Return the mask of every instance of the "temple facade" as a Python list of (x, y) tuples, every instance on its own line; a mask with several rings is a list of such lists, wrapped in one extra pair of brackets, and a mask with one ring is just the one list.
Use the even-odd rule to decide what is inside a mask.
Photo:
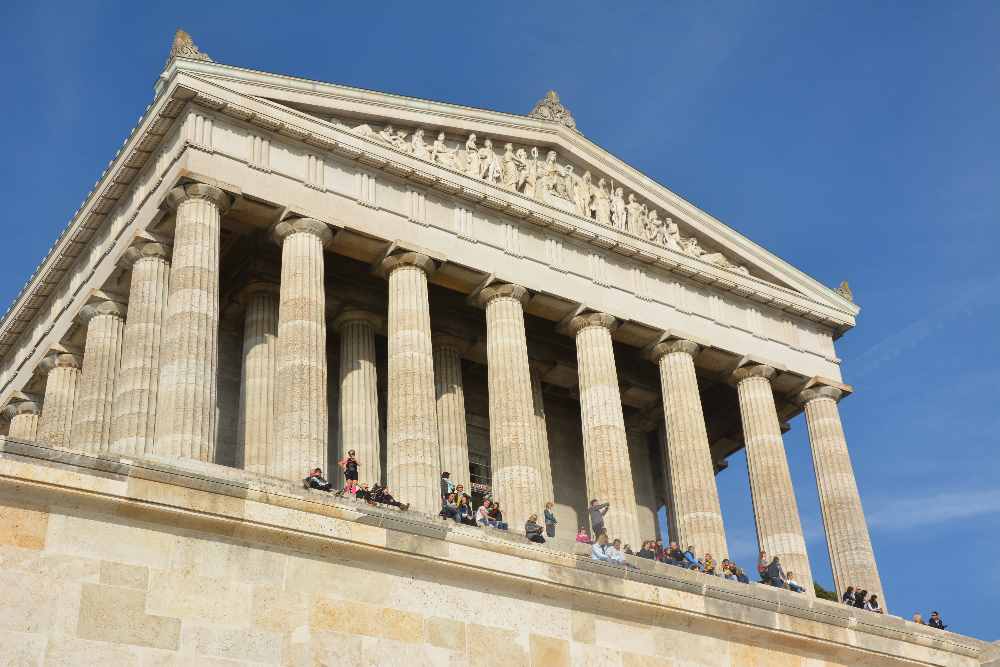
[[(17, 547), (99, 561), (96, 580), (80, 582), (79, 615), (58, 651), (103, 643), (111, 665), (149, 650), (298, 664), (318, 656), (322, 627), (355, 641), (366, 630), (326, 627), (336, 606), (313, 599), (306, 620), (288, 627), (273, 619), (264, 657), (229, 656), (218, 646), (249, 645), (255, 620), (231, 636), (193, 624), (177, 608), (198, 606), (197, 584), (176, 579), (182, 551), (201, 569), (193, 544), (224, 544), (232, 571), (237, 548), (267, 560), (267, 530), (292, 531), (304, 518), (277, 517), (277, 508), (330, 522), (288, 548), (282, 571), (312, 572), (294, 558), (328, 549), (374, 587), (409, 567), (425, 585), (462, 586), (431, 555), (474, 570), (483, 559), (403, 548), (398, 537), (457, 539), (436, 517), (442, 470), (474, 495), (499, 501), (514, 535), (475, 537), (476, 548), (509, 562), (502, 577), (531, 579), (524, 562), (545, 562), (552, 591), (565, 583), (553, 570), (573, 557), (573, 545), (554, 541), (545, 554), (509, 553), (524, 521), (553, 501), (562, 535), (586, 525), (589, 499), (608, 502), (607, 532), (637, 550), (645, 539), (675, 541), (721, 560), (730, 555), (716, 484), (731, 454), (745, 448), (758, 543), (807, 589), (803, 596), (745, 585), (742, 595), (796, 608), (831, 607), (807, 622), (859, 630), (858, 620), (831, 621), (845, 611), (813, 598), (813, 567), (809, 561), (782, 437), (795, 419), (807, 427), (837, 594), (854, 585), (885, 599), (837, 406), (852, 390), (842, 377), (834, 341), (854, 325), (858, 310), (847, 288), (827, 288), (589, 141), (554, 92), (524, 116), (414, 99), (213, 63), (179, 32), (151, 105), (0, 324), (0, 401), (4, 417), (4, 491)], [(908, 664), (908, 641), (927, 649), (913, 664), (980, 664), (986, 650), (969, 639), (947, 646), (898, 620), (881, 644), (827, 637), (822, 629), (797, 629), (808, 649), (775, 639), (783, 624), (723, 642), (714, 620), (700, 638), (719, 663), (674, 653), (675, 664), (741, 664), (740, 651), (774, 650), (788, 664)], [(565, 637), (503, 627), (527, 664), (584, 663), (578, 643), (630, 655), (668, 655), (614, 647), (610, 623), (650, 623), (679, 632), (678, 608), (650, 622), (635, 605), (610, 621), (593, 609), (566, 621)], [(382, 483), (411, 507), (405, 527), (383, 512), (371, 572), (352, 550), (373, 510), (345, 509), (300, 482), (316, 466), (338, 484), (337, 460), (355, 450), (363, 483)], [(113, 556), (87, 540), (88, 525), (117, 542), (174, 534), (169, 562), (146, 562), (145, 551)], [(417, 623), (420, 650), (450, 651), (479, 665), (508, 654), (501, 648), (476, 658), (469, 639), (434, 638), (436, 616), (425, 613)], [(403, 633), (354, 648), (399, 656), (407, 641)], [(110, 608), (127, 638), (110, 639), (90, 625)], [(227, 571), (198, 580), (227, 603)], [(378, 603), (398, 615), (417, 613), (387, 594)], [(673, 574), (708, 595), (704, 575)], [(238, 517), (228, 511), (232, 488), (241, 488)], [(434, 663), (445, 653), (420, 653), (415, 664)], [(505, 598), (530, 604), (531, 593), (519, 589)], [(666, 507), (669, 527), (661, 531), (656, 514)], [(244, 526), (219, 538), (221, 524)]]

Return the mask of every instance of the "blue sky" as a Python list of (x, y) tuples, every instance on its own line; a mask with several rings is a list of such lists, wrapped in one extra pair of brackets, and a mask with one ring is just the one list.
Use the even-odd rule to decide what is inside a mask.
[[(175, 28), (184, 27), (217, 62), (512, 112), (526, 113), (548, 88), (557, 89), (587, 137), (829, 286), (848, 278), (862, 311), (857, 327), (838, 342), (845, 378), (858, 390), (840, 406), (891, 610), (905, 616), (938, 608), (953, 630), (1000, 640), (995, 614), (1000, 593), (1000, 569), (995, 566), (1000, 528), (1000, 410), (997, 398), (1000, 286), (1000, 216), (1000, 2), (865, 3), (861, 2), (652, 2), (627, 8), (611, 3), (327, 3), (286, 3), (257, 11), (247, 2), (171, 3), (138, 14), (135, 3), (6, 3), (0, 11), (5, 91), (2, 178), (7, 193), (0, 256), (0, 303), (9, 305), (148, 104)], [(785, 440), (816, 579), (832, 585), (804, 422), (800, 416)], [(730, 543), (738, 560), (752, 565), (755, 542), (744, 458), (737, 455), (719, 480)]]

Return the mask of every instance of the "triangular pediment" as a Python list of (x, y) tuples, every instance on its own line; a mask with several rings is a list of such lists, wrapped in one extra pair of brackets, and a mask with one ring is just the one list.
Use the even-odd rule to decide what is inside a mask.
[(859, 309), (839, 291), (828, 288), (607, 152), (561, 120), (545, 118), (545, 114), (517, 115), (383, 93), (255, 71), (209, 62), (174, 59), (164, 76), (177, 69), (244, 95), (308, 115), (383, 148), (450, 170), (460, 179), (469, 179), (509, 192), (513, 200), (524, 197), (571, 216), (576, 216), (655, 245), (732, 275), (732, 280), (764, 281), (853, 319)]

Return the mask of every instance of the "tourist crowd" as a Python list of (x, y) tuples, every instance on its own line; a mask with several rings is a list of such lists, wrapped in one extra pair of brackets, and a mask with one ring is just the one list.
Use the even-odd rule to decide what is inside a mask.
[[(717, 561), (710, 552), (699, 557), (691, 544), (683, 551), (675, 541), (666, 546), (658, 539), (644, 541), (637, 552), (619, 539), (609, 539), (604, 520), (611, 504), (592, 499), (587, 510), (592, 532), (582, 525), (576, 535), (576, 542), (591, 545), (591, 559), (630, 568), (624, 556), (631, 555), (743, 583), (750, 583), (750, 579), (742, 568), (728, 558)], [(466, 525), (508, 530), (500, 504), (489, 498), (484, 499), (478, 508), (473, 509), (472, 498), (462, 484), (455, 484), (450, 478), (450, 473), (446, 471), (441, 474), (440, 489), (442, 506), (438, 516)], [(338, 463), (345, 477), (345, 487), (336, 491), (337, 496), (349, 495), (368, 503), (390, 506), (406, 511), (410, 505), (396, 500), (386, 486), (359, 484), (359, 465), (353, 449)], [(770, 558), (763, 549), (759, 554), (757, 569), (760, 583), (801, 593), (806, 591), (796, 580), (793, 572), (784, 570), (777, 555)], [(524, 526), (525, 537), (532, 542), (541, 543), (556, 536), (557, 521), (552, 502), (546, 502), (540, 524), (538, 514), (530, 514)], [(876, 613), (884, 613), (876, 595), (850, 585), (840, 598), (844, 604)], [(305, 487), (332, 492), (334, 487), (323, 477), (321, 468), (315, 468), (304, 480)], [(947, 628), (935, 610), (925, 624), (920, 613), (914, 614), (912, 621), (940, 629)]]

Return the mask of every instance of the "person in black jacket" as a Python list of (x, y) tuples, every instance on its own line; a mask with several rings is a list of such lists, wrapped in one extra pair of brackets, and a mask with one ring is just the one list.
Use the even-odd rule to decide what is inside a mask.
[(525, 526), (525, 535), (530, 541), (538, 543), (543, 543), (546, 541), (542, 534), (544, 530), (537, 522), (538, 518), (537, 514), (531, 514), (527, 520)]
[(304, 481), (307, 487), (328, 492), (332, 492), (332, 486), (322, 475), (322, 470), (318, 467), (313, 469)]
[(368, 495), (368, 499), (372, 502), (396, 507), (402, 511), (406, 511), (409, 507), (409, 503), (402, 503), (398, 501), (391, 495), (386, 487), (375, 484), (372, 488)]
[(843, 594), (842, 599), (842, 603), (852, 606), (854, 605), (854, 594), (855, 590), (853, 586), (848, 586)]
[(944, 630), (947, 626), (943, 622), (938, 612), (933, 610), (928, 620), (927, 625), (939, 629)]

